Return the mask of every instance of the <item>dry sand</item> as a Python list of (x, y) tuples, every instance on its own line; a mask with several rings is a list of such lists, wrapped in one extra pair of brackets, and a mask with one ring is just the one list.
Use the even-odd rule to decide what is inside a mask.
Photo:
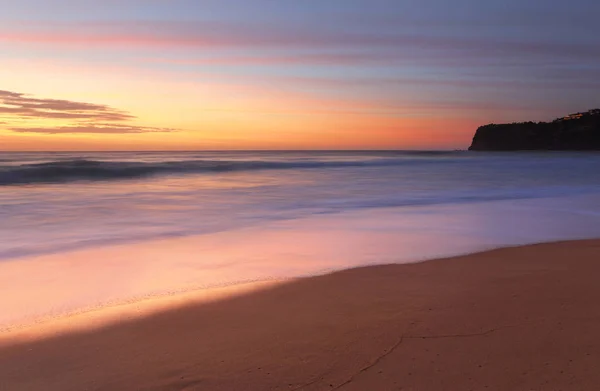
[(144, 318), (125, 321), (96, 330), (74, 332), (36, 341), (3, 343), (0, 347), (0, 390), (78, 391), (85, 390), (347, 390), (599, 390), (600, 382), (600, 241), (579, 241), (496, 250), (480, 254), (415, 264), (368, 267), (298, 280), (238, 297), (163, 311)]

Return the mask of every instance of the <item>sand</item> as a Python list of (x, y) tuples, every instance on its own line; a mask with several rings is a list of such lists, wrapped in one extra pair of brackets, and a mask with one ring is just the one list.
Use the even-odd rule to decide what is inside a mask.
[(160, 311), (141, 318), (126, 320), (97, 329), (83, 330), (26, 342), (14, 339), (0, 343), (0, 390), (225, 390), (539, 390), (600, 390), (600, 240), (537, 245), (497, 250), (479, 254), (415, 264), (367, 267), (297, 280), (231, 298)]

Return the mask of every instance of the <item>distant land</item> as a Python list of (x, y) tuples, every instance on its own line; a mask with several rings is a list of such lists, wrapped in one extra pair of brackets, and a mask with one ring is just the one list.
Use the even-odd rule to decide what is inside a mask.
[(594, 109), (586, 112), (571, 114), (565, 117), (559, 118), (551, 122), (528, 122), (505, 124), (491, 124), (479, 127), (476, 132), (469, 150), (476, 151), (508, 151), (531, 150), (564, 150), (581, 151), (600, 150), (600, 109)]

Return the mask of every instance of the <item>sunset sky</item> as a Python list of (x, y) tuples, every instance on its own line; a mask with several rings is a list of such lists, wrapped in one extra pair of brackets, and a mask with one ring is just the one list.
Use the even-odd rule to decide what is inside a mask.
[(508, 0), (497, 1), (433, 0), (81, 0), (0, 0), (0, 150), (57, 150), (326, 149), (466, 149), (477, 126), (491, 122), (552, 119), (568, 113), (600, 107), (600, 1)]

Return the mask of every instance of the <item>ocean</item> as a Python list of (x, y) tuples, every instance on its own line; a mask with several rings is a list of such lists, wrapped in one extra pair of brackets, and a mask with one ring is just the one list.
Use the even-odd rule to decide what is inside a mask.
[(461, 151), (309, 151), (262, 152), (235, 151), (227, 152), (166, 152), (0, 153), (0, 294), (5, 298), (0, 304), (0, 328), (157, 295), (251, 281), (289, 278), (378, 263), (409, 262), (467, 253), (503, 246), (600, 236), (600, 154), (564, 152), (481, 153)]

